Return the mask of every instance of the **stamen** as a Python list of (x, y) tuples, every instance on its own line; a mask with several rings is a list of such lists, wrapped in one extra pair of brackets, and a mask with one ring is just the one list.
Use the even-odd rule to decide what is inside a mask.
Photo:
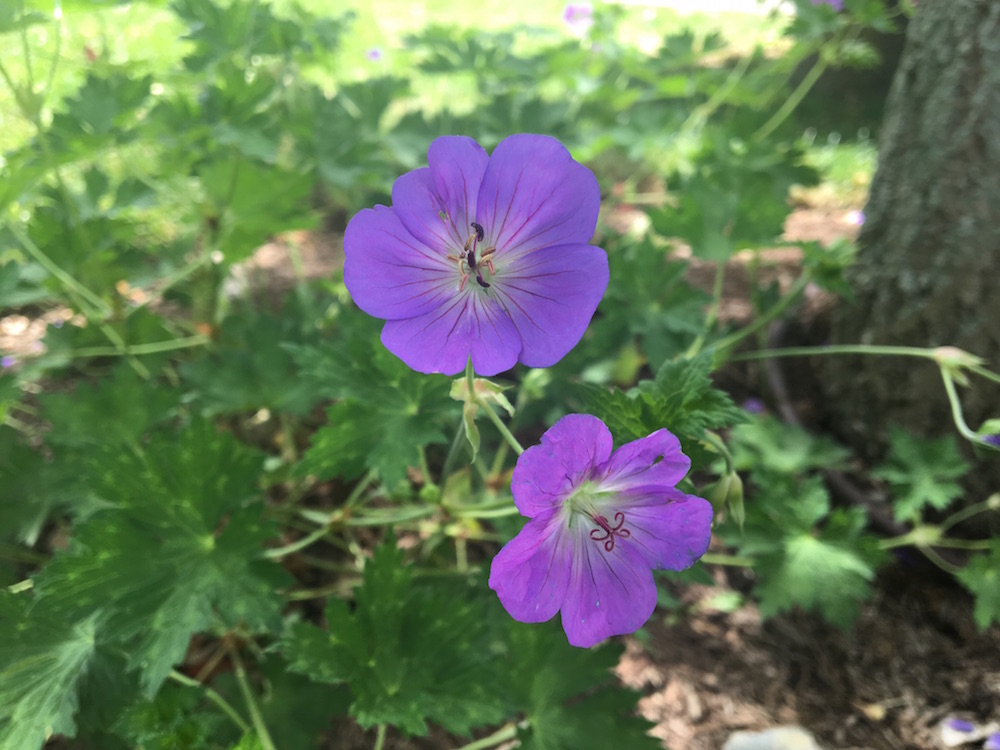
[(476, 233), (477, 241), (483, 241), (484, 237), (484, 230), (482, 226), (476, 222), (472, 222), (471, 225), (474, 229)]
[[(625, 521), (625, 516), (623, 512), (616, 512), (614, 519), (616, 524), (613, 528), (603, 515), (595, 515), (591, 518), (597, 523), (600, 528), (591, 530), (589, 535), (592, 540), (599, 542), (604, 542), (604, 547), (606, 552), (612, 552), (615, 546), (615, 535), (623, 539), (628, 538), (632, 535), (628, 529), (623, 528)], [(599, 536), (602, 530), (605, 532), (603, 536)]]

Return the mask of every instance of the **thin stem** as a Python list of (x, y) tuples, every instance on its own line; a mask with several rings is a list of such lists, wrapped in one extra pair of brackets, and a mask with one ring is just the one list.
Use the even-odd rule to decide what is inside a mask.
[(263, 750), (277, 750), (275, 746), (260, 711), (248, 680), (245, 669), (236, 648), (232, 647), (228, 650), (235, 666), (235, 673), (238, 684), (251, 717), (252, 723)]
[(714, 343), (714, 348), (720, 351), (731, 348), (744, 339), (758, 331), (783, 314), (792, 303), (796, 301), (808, 284), (811, 279), (808, 274), (803, 274), (793, 284), (782, 298), (762, 315), (743, 328)]
[(967, 368), (977, 374), (996, 383), (1000, 383), (1000, 374), (997, 374), (981, 366), (974, 365)]
[(986, 500), (953, 513), (940, 524), (940, 528), (942, 532), (946, 531), (961, 522), (976, 515), (981, 512), (988, 511), (992, 509), (990, 501)]
[(378, 724), (375, 742), (373, 750), (383, 750), (387, 733), (387, 724)]
[(713, 287), (712, 300), (706, 315), (704, 324), (701, 332), (686, 353), (686, 358), (693, 358), (700, 352), (707, 337), (714, 327), (716, 322), (721, 305), (724, 283), (726, 262), (720, 260), (716, 265)]
[(29, 578), (8, 586), (6, 587), (6, 591), (13, 594), (21, 593), (33, 589), (33, 579)]
[(99, 312), (104, 315), (110, 314), (111, 310), (103, 300), (50, 259), (16, 224), (12, 223), (8, 227), (10, 231), (28, 253), (37, 262), (47, 271), (57, 279), (69, 290), (89, 303)]
[(472, 742), (461, 747), (457, 750), (484, 750), (507, 742), (516, 738), (517, 734), (517, 726), (512, 723), (508, 723), (492, 734), (488, 736)]
[(467, 544), (466, 539), (460, 536), (455, 536), (456, 568), (458, 572), (463, 574), (468, 571), (468, 563)]
[(523, 448), (506, 426), (500, 418), (489, 405), (477, 398), (477, 402), (484, 408), (485, 413), (517, 455), (519, 456), (524, 452)]
[(704, 435), (703, 440), (711, 445), (724, 459), (726, 466), (726, 474), (734, 472), (734, 458), (719, 436), (707, 430)]
[(945, 389), (949, 400), (954, 423), (961, 434), (967, 439), (977, 444), (982, 442), (981, 438), (969, 428), (964, 419), (961, 403), (958, 396), (951, 374), (945, 367), (941, 367), (940, 370)]
[(451, 473), (461, 447), (463, 443), (463, 438), (465, 433), (464, 423), (460, 421), (443, 466), (441, 474), (441, 480), (442, 486), (446, 482)]
[(271, 560), (279, 560), (301, 550), (322, 539), (329, 531), (329, 527), (324, 525), (305, 536), (287, 545), (281, 547), (268, 549), (264, 551), (263, 556)]
[(249, 724), (243, 719), (233, 706), (226, 701), (222, 696), (213, 689), (194, 679), (175, 670), (171, 670), (169, 678), (180, 684), (190, 687), (194, 687), (202, 689), (205, 693), (205, 697), (217, 705), (236, 725), (245, 734), (250, 728)]
[(907, 356), (928, 359), (934, 359), (934, 352), (930, 349), (913, 347), (851, 344), (808, 347), (790, 347), (778, 349), (761, 350), (734, 355), (730, 361), (744, 361), (785, 357), (856, 354), (869, 355), (898, 356)]
[(931, 547), (923, 546), (919, 546), (918, 549), (934, 564), (949, 574), (954, 575), (958, 573), (962, 568), (946, 561), (935, 551)]
[(166, 341), (132, 345), (124, 345), (123, 349), (107, 347), (87, 347), (73, 350), (69, 353), (74, 357), (93, 357), (126, 355), (140, 356), (203, 346), (211, 343), (211, 338), (201, 334)]
[(721, 554), (708, 553), (701, 557), (701, 561), (707, 564), (742, 567), (753, 567), (755, 562), (752, 558)]
[(829, 65), (828, 59), (820, 52), (817, 61), (797, 87), (770, 119), (750, 138), (754, 141), (762, 141), (777, 129), (790, 115), (808, 93)]
[[(20, 36), (29, 93), (34, 96), (34, 78), (29, 41), (27, 35), (27, 24), (21, 22), (20, 27)], [(23, 0), (20, 1), (20, 12), (23, 15), (25, 9)]]
[(419, 467), (424, 480), (424, 485), (431, 484), (433, 481), (430, 471), (425, 448), (422, 444), (418, 448), (418, 457)]
[(726, 100), (731, 92), (738, 84), (748, 69), (754, 55), (750, 54), (741, 58), (722, 85), (717, 88), (715, 92), (705, 103), (694, 109), (682, 125), (678, 132), (682, 134), (686, 133), (705, 122)]

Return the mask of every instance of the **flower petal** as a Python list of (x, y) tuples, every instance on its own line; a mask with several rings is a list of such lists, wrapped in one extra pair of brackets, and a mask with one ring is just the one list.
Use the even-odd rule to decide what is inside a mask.
[(562, 623), (570, 644), (581, 647), (590, 647), (611, 636), (632, 633), (644, 624), (655, 609), (657, 596), (651, 571), (634, 549), (622, 543), (617, 543), (609, 553), (602, 544), (584, 536), (575, 540), (572, 570), (562, 609)]
[(489, 585), (498, 595), (503, 606), (514, 619), (523, 622), (543, 622), (553, 617), (563, 603), (568, 582), (572, 559), (571, 538), (561, 521), (559, 511), (555, 511), (530, 520), (515, 537), (502, 548), (492, 561), (489, 581)]
[(433, 140), (428, 151), (428, 168), (417, 169), (398, 178), (393, 185), (392, 194), (393, 207), (410, 233), (428, 245), (437, 248), (461, 249), (472, 231), (471, 222), (476, 221), (475, 210), (481, 182), (489, 160), (485, 150), (473, 139), (462, 136), (444, 136)]
[(600, 470), (605, 479), (601, 484), (602, 489), (613, 491), (626, 491), (633, 488), (662, 486), (671, 489), (686, 476), (690, 468), (690, 459), (682, 453), (678, 438), (665, 429), (660, 429), (646, 437), (627, 443), (614, 452), (607, 464)]
[(476, 220), (487, 230), (486, 243), (497, 248), (496, 259), (547, 246), (569, 244), (586, 244), (594, 235), (600, 204), (600, 189), (592, 172), (574, 160), (566, 148), (553, 137), (531, 134), (516, 134), (505, 139), (495, 148), (483, 175), (477, 203)]
[(475, 373), (490, 377), (515, 366), (521, 347), (521, 339), (509, 318), (496, 301), (474, 290), (467, 290), (451, 300), (426, 313), (404, 320), (389, 320), (382, 330), (381, 339), (386, 347), (413, 369), (420, 372), (453, 375), (463, 371), (471, 355)]
[(702, 498), (685, 494), (677, 489), (670, 489), (660, 494), (631, 499), (624, 498), (615, 508), (625, 514), (625, 526), (630, 532), (630, 537), (620, 544), (635, 550), (649, 568), (656, 569), (682, 570), (689, 567), (707, 551), (711, 537), (711, 526), (714, 513), (711, 504)]
[(456, 268), (438, 251), (430, 248), (412, 236), (403, 226), (394, 210), (383, 206), (361, 211), (352, 218), (346, 230), (344, 240), (344, 281), (355, 303), (365, 312), (376, 317), (390, 320), (407, 318), (428, 313), (442, 306), (457, 293)]
[(520, 362), (532, 367), (546, 367), (556, 364), (580, 341), (608, 285), (609, 275), (607, 255), (602, 249), (587, 245), (561, 245), (537, 250), (517, 256), (501, 266), (493, 280), (495, 293), (510, 315), (522, 338), (523, 346)]
[(593, 468), (605, 462), (611, 453), (613, 441), (610, 431), (600, 419), (591, 415), (571, 414), (563, 417), (544, 433), (539, 444), (528, 448), (518, 459), (512, 476), (511, 489), (516, 506), (521, 514), (530, 518), (560, 505), (567, 495), (579, 484), (588, 479)]

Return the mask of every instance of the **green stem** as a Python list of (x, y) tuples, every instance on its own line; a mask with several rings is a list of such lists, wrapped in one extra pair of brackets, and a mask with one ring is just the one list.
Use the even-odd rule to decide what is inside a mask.
[(110, 315), (111, 311), (105, 302), (99, 297), (48, 257), (16, 224), (12, 223), (8, 226), (10, 231), (32, 258), (76, 296), (86, 300), (93, 307), (95, 311), (103, 315)]
[(494, 425), (514, 451), (516, 455), (520, 456), (524, 452), (523, 448), (499, 417), (490, 406), (482, 401), (477, 399), (478, 403), (483, 407), (487, 416), (494, 424)]
[(952, 514), (939, 525), (942, 532), (946, 531), (961, 522), (976, 515), (981, 512), (988, 511), (992, 509), (990, 501), (988, 500), (973, 505)]
[(791, 114), (825, 71), (829, 65), (827, 60), (821, 51), (816, 62), (797, 87), (768, 121), (750, 138), (754, 141), (759, 141), (763, 140), (776, 130)]
[(765, 313), (743, 328), (725, 337), (714, 343), (713, 347), (720, 352), (731, 348), (747, 337), (758, 331), (783, 314), (793, 302), (795, 302), (805, 289), (811, 279), (807, 273), (802, 275), (793, 284), (782, 298)]
[(209, 336), (199, 335), (159, 342), (153, 342), (145, 344), (125, 345), (122, 350), (109, 347), (89, 347), (72, 350), (70, 354), (74, 357), (91, 357), (127, 355), (136, 356), (154, 354), (207, 345), (212, 342)]
[(974, 432), (969, 428), (964, 419), (961, 403), (958, 396), (951, 374), (945, 367), (941, 367), (940, 370), (945, 389), (948, 396), (954, 423), (962, 436), (974, 443), (981, 443), (982, 439)]
[(235, 648), (230, 648), (230, 654), (235, 666), (235, 673), (238, 684), (251, 717), (252, 724), (263, 750), (276, 750), (275, 746), (260, 711), (250, 685), (241, 659)]
[(281, 547), (268, 549), (264, 551), (263, 556), (268, 559), (273, 560), (279, 560), (301, 550), (322, 539), (329, 531), (328, 526), (322, 526), (309, 534), (287, 545)]
[(387, 733), (387, 724), (378, 724), (375, 742), (373, 750), (383, 750)]
[[(34, 91), (34, 82), (33, 69), (29, 42), (27, 36), (27, 24), (22, 23), (20, 26), (20, 36), (28, 88), (33, 97)], [(25, 9), (24, 0), (20, 1), (20, 12), (23, 16)]]
[(29, 578), (8, 586), (6, 587), (6, 591), (13, 594), (21, 593), (25, 591), (33, 590), (33, 579)]
[(707, 564), (742, 567), (752, 567), (756, 563), (752, 558), (721, 554), (708, 553), (700, 557), (701, 561)]
[(907, 356), (928, 359), (935, 359), (934, 350), (930, 349), (913, 347), (853, 344), (847, 345), (812, 346), (808, 347), (790, 347), (778, 349), (762, 350), (734, 355), (730, 361), (745, 361), (783, 357), (859, 354), (866, 355)]
[(733, 473), (735, 469), (733, 456), (719, 436), (709, 431), (706, 431), (703, 438), (705, 442), (709, 443), (724, 459), (726, 466), (726, 473)]
[(1000, 374), (996, 374), (981, 366), (974, 365), (967, 368), (977, 374), (996, 383), (1000, 383)]
[(508, 723), (492, 734), (488, 736), (462, 746), (457, 750), (484, 750), (504, 743), (513, 740), (517, 737), (517, 726), (512, 723)]
[(954, 575), (960, 572), (961, 568), (946, 561), (930, 547), (924, 546), (919, 546), (918, 549), (934, 564), (949, 574)]
[(701, 350), (707, 337), (714, 327), (721, 305), (725, 273), (725, 261), (719, 261), (716, 265), (713, 287), (712, 301), (706, 314), (705, 321), (701, 332), (688, 350), (685, 356), (690, 359), (696, 356)]
[(685, 134), (702, 124), (725, 102), (729, 95), (746, 73), (754, 55), (746, 55), (738, 62), (722, 85), (718, 87), (713, 95), (705, 103), (694, 109), (679, 129), (679, 134)]
[(233, 706), (226, 701), (221, 695), (211, 688), (196, 680), (175, 670), (171, 670), (169, 678), (180, 684), (190, 687), (195, 687), (204, 691), (206, 697), (220, 708), (234, 723), (244, 733), (250, 730), (250, 725), (243, 719)]

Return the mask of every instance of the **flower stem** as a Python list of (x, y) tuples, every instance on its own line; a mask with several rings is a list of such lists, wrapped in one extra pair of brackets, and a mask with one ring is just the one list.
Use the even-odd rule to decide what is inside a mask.
[(941, 531), (945, 531), (961, 522), (978, 514), (978, 513), (990, 510), (994, 508), (989, 499), (975, 504), (952, 514), (940, 524)]
[(512, 723), (508, 723), (492, 734), (461, 747), (457, 750), (484, 750), (501, 744), (508, 741), (515, 739), (517, 735), (517, 726)]
[(373, 750), (383, 750), (387, 733), (387, 724), (378, 724), (375, 742)]
[(783, 357), (834, 355), (854, 354), (896, 356), (907, 356), (928, 359), (934, 359), (934, 350), (925, 348), (880, 345), (850, 344), (809, 347), (790, 347), (778, 349), (767, 349), (734, 355), (730, 361), (745, 361)]
[(103, 347), (89, 347), (72, 350), (69, 356), (78, 357), (91, 357), (141, 355), (146, 355), (197, 347), (209, 344), (211, 340), (208, 336), (199, 334), (191, 336), (165, 341), (131, 345), (126, 344), (123, 348)]
[(964, 419), (961, 403), (958, 396), (951, 373), (943, 365), (940, 370), (945, 389), (948, 397), (951, 408), (954, 423), (961, 435), (970, 441), (977, 444), (982, 442), (981, 438), (969, 428)]
[(811, 280), (809, 274), (802, 274), (792, 285), (784, 296), (774, 305), (763, 314), (743, 328), (714, 343), (714, 348), (719, 351), (730, 349), (745, 338), (760, 330), (785, 312), (792, 303), (796, 301)]
[(250, 728), (249, 724), (243, 719), (233, 706), (229, 703), (218, 693), (213, 689), (194, 679), (176, 670), (171, 670), (169, 678), (180, 684), (190, 687), (195, 687), (204, 691), (206, 697), (220, 708), (233, 722), (243, 733), (247, 732)]
[(476, 400), (484, 409), (485, 413), (517, 455), (519, 456), (524, 452), (523, 448), (499, 417), (488, 404), (481, 400), (477, 396)]
[(742, 567), (752, 567), (756, 563), (752, 558), (721, 554), (707, 553), (700, 558), (702, 562), (708, 564), (729, 566)]
[(260, 711), (248, 680), (244, 666), (235, 648), (230, 648), (230, 654), (235, 666), (235, 673), (238, 684), (251, 717), (252, 724), (263, 750), (277, 750), (275, 746)]
[(754, 141), (762, 141), (777, 129), (790, 115), (808, 93), (829, 65), (827, 58), (820, 52), (817, 61), (797, 87), (770, 119), (750, 138)]

